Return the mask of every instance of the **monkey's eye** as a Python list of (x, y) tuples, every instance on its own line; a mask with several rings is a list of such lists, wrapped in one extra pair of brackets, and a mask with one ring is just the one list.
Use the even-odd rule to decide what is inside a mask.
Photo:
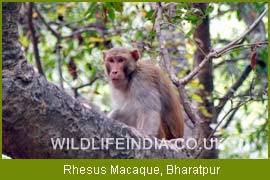
[(113, 58), (109, 58), (108, 60), (111, 64), (112, 63), (114, 62)]
[(118, 61), (120, 63), (124, 62), (124, 59), (123, 58), (119, 58)]

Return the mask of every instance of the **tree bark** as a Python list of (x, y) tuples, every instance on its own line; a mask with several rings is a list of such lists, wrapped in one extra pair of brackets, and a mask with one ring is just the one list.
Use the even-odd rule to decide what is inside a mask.
[[(73, 138), (78, 141), (81, 138), (95, 138), (95, 144), (100, 144), (103, 138), (133, 138), (141, 141), (144, 137), (133, 128), (107, 118), (100, 112), (79, 102), (71, 97), (57, 86), (50, 83), (41, 75), (35, 72), (33, 68), (27, 62), (23, 51), (18, 41), (18, 32), (17, 21), (21, 4), (19, 3), (2, 3), (3, 20), (2, 31), (3, 31), (2, 40), (3, 44), (2, 59), (2, 79), (3, 129), (3, 153), (13, 158), (187, 158), (188, 154), (186, 150), (176, 150), (175, 146), (169, 145), (169, 150), (165, 147), (158, 149), (153, 146), (149, 149), (144, 149), (140, 148), (117, 150), (114, 144), (110, 144), (108, 149), (100, 150), (89, 149), (85, 150), (54, 150), (51, 143), (51, 138)], [(154, 136), (149, 138), (155, 140)]]
[[(197, 75), (199, 81), (204, 87), (204, 89), (198, 91), (204, 102), (198, 104), (199, 107), (205, 107), (209, 114), (214, 115), (214, 109), (213, 102), (211, 99), (213, 88), (213, 84), (212, 63), (212, 59), (203, 67)], [(194, 38), (200, 48), (197, 48), (194, 56), (195, 66), (198, 66), (202, 62), (205, 57), (210, 51), (211, 43), (210, 39), (209, 22), (209, 18), (207, 15), (203, 20), (201, 24), (196, 27), (194, 34)], [(211, 134), (212, 130), (210, 124), (215, 120), (210, 117), (206, 117), (201, 111), (199, 113), (201, 120), (198, 127), (198, 139), (207, 138)], [(218, 154), (216, 149), (212, 149), (210, 150), (205, 150), (201, 152), (200, 158), (217, 158)], [(193, 6), (199, 9), (204, 13), (208, 5), (207, 3), (194, 3)]]

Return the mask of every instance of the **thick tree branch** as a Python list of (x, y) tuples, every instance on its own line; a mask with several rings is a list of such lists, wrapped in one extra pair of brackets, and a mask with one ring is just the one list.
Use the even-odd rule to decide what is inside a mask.
[(189, 118), (193, 124), (199, 123), (200, 121), (200, 119), (198, 115), (192, 106), (191, 102), (189, 100), (186, 92), (183, 86), (181, 85), (177, 85), (178, 90), (181, 101), (183, 105), (183, 107)]
[(174, 73), (173, 67), (171, 66), (169, 53), (166, 47), (166, 41), (162, 35), (161, 32), (161, 23), (163, 15), (162, 14), (163, 12), (161, 2), (157, 3), (157, 16), (155, 22), (155, 28), (157, 36), (157, 37), (159, 44), (160, 52), (162, 59), (163, 59), (165, 68), (168, 73), (169, 73), (170, 77), (176, 80), (177, 79)]
[(40, 58), (38, 46), (38, 42), (35, 31), (35, 28), (33, 24), (32, 13), (33, 15), (33, 9), (34, 3), (32, 2), (29, 3), (28, 12), (28, 24), (31, 36), (31, 37), (33, 48), (36, 64), (38, 71), (38, 72), (46, 78), (44, 73), (43, 70)]
[(157, 16), (155, 22), (155, 28), (157, 36), (158, 41), (159, 43), (159, 47), (161, 52), (161, 56), (163, 59), (165, 67), (166, 70), (173, 82), (176, 86), (178, 89), (181, 101), (183, 105), (184, 109), (192, 123), (197, 123), (199, 122), (199, 118), (197, 114), (194, 112), (196, 112), (192, 107), (185, 90), (184, 91), (184, 86), (178, 83), (176, 83), (178, 80), (179, 79), (175, 76), (173, 68), (171, 65), (170, 61), (170, 57), (168, 51), (166, 47), (166, 42), (164, 38), (161, 33), (162, 17), (163, 17), (162, 13), (162, 7), (161, 3), (157, 3), (156, 12), (157, 10)]

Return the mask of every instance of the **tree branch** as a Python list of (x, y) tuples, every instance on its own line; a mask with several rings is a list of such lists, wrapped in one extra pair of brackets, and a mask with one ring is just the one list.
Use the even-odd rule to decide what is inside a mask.
[(83, 88), (87, 86), (91, 86), (97, 79), (98, 81), (98, 77), (96, 75), (90, 82), (79, 86), (74, 88), (72, 88), (74, 92), (76, 98), (78, 95), (78, 89), (79, 89)]
[(238, 48), (239, 46), (243, 46), (245, 45), (241, 45), (237, 44), (237, 43), (251, 32), (265, 15), (268, 11), (268, 8), (266, 8), (263, 12), (251, 25), (247, 30), (234, 40), (229, 43), (222, 48), (218, 50), (213, 50), (206, 56), (205, 57), (203, 61), (197, 66), (186, 76), (179, 80), (177, 80), (177, 84), (178, 83), (185, 85), (194, 77), (207, 62), (214, 58), (218, 58), (219, 57), (225, 53), (235, 48)]
[(239, 41), (240, 41), (245, 37), (260, 23), (261, 19), (265, 16), (268, 11), (268, 7), (267, 5), (265, 9), (258, 18), (247, 28), (245, 32), (244, 32), (238, 37), (234, 40), (229, 43), (225, 46), (219, 50), (217, 50), (218, 54), (223, 54), (223, 51), (226, 51), (233, 46), (239, 43)]
[[(246, 101), (238, 104), (237, 106), (229, 110), (218, 123), (215, 127), (211, 132), (209, 136), (207, 138), (205, 142), (208, 142), (213, 136), (217, 130), (218, 128), (226, 118), (231, 112), (235, 113), (235, 110), (239, 109), (242, 106), (247, 103), (251, 101), (253, 99), (250, 99)], [(203, 143), (200, 143), (197, 147), (195, 151), (196, 153), (197, 154), (193, 156), (196, 158), (198, 158), (203, 151), (205, 149), (201, 148), (201, 147)]]
[(96, 27), (92, 27), (86, 26), (88, 27), (82, 27), (78, 29), (77, 29), (70, 34), (65, 36), (62, 36), (63, 39), (66, 39), (74, 37), (74, 36), (82, 33), (88, 31), (100, 31), (98, 32), (102, 34), (103, 32), (102, 30)]
[(244, 56), (237, 57), (230, 59), (224, 60), (214, 65), (214, 68), (217, 68), (222, 65), (226, 63), (234, 63), (239, 61), (240, 60), (246, 59), (249, 57), (246, 55)]
[(59, 37), (60, 35), (58, 31), (53, 29), (46, 21), (45, 19), (39, 11), (37, 7), (35, 5), (34, 7), (35, 9), (38, 15), (38, 16), (43, 23), (47, 28), (55, 37)]
[(38, 46), (38, 41), (36, 36), (35, 29), (34, 27), (32, 18), (33, 10), (34, 3), (32, 2), (30, 2), (28, 8), (28, 25), (30, 32), (33, 48), (35, 59), (36, 65), (39, 73), (45, 77), (46, 78), (44, 73), (43, 70), (40, 58)]
[(170, 63), (170, 58), (169, 53), (166, 47), (166, 41), (162, 35), (161, 34), (161, 30), (162, 12), (163, 14), (162, 6), (160, 2), (158, 2), (157, 5), (157, 16), (155, 22), (155, 26), (157, 37), (159, 44), (160, 52), (162, 59), (163, 59), (165, 68), (168, 73), (169, 73), (170, 77), (176, 79), (176, 78), (173, 72), (174, 72), (173, 68)]
[(37, 7), (35, 5), (34, 7), (37, 13), (39, 18), (40, 18), (43, 23), (52, 34), (57, 38), (56, 48), (57, 54), (57, 64), (59, 79), (59, 84), (62, 89), (64, 88), (63, 85), (64, 79), (63, 81), (62, 68), (62, 62), (61, 47), (62, 49), (61, 42), (62, 38), (60, 32), (57, 32), (59, 31), (53, 29), (46, 21), (45, 19), (39, 11)]
[(239, 78), (232, 86), (225, 95), (221, 98), (220, 102), (215, 108), (215, 109), (216, 115), (215, 113), (216, 118), (218, 117), (221, 111), (229, 99), (233, 96), (235, 91), (240, 87), (248, 76), (252, 69), (250, 65), (248, 65), (243, 72)]
[[(181, 30), (180, 31), (183, 35), (187, 35), (186, 34), (182, 29), (182, 28), (172, 23), (168, 22), (163, 22), (162, 21), (161, 26), (166, 24), (173, 27), (179, 29), (177, 30)], [(192, 38), (189, 38), (196, 46), (201, 52), (205, 57), (206, 55), (206, 54), (200, 45), (201, 44), (197, 44), (199, 43)]]
[(237, 108), (234, 108), (231, 114), (225, 123), (222, 127), (224, 129), (226, 129), (229, 125), (233, 119), (234, 116), (238, 110), (241, 106), (240, 107), (241, 103), (242, 102), (238, 102), (237, 106), (235, 107)]
[(137, 141), (143, 141), (146, 137), (141, 135), (136, 129), (125, 125), (117, 121), (106, 118), (104, 114), (86, 106), (64, 92), (57, 86), (47, 82), (44, 77), (35, 72), (32, 66), (28, 65), (21, 47), (18, 42), (18, 35), (17, 24), (19, 8), (20, 3), (3, 3), (3, 50), (2, 93), (3, 115), (2, 117), (3, 153), (13, 158), (185, 158), (189, 157), (186, 150), (177, 149), (173, 142), (166, 141), (168, 146), (160, 146), (162, 142), (154, 137), (147, 137), (157, 143), (158, 148), (151, 145), (149, 149), (143, 148), (143, 144), (140, 144), (138, 148), (125, 148), (120, 150), (116, 148), (116, 143), (108, 144), (108, 148), (102, 149), (89, 148), (84, 150), (80, 149), (53, 149), (51, 141), (51, 138), (73, 138), (76, 142), (83, 138), (89, 138), (95, 140), (95, 145), (104, 145), (103, 138), (110, 138), (133, 139)]
[(267, 45), (268, 43), (268, 41), (260, 41), (262, 42), (257, 42), (246, 44), (240, 44), (234, 45), (228, 48), (221, 53), (223, 54), (219, 54), (219, 56), (223, 55), (230, 51), (238, 48), (243, 47), (247, 48), (255, 46)]
[(159, 43), (159, 47), (161, 52), (161, 57), (162, 57), (164, 62), (165, 68), (170, 77), (172, 81), (176, 86), (179, 92), (179, 95), (185, 111), (187, 114), (192, 123), (197, 123), (199, 122), (199, 118), (197, 114), (194, 112), (196, 112), (192, 107), (185, 90), (184, 91), (184, 87), (180, 84), (175, 82), (179, 81), (177, 80), (179, 79), (175, 76), (173, 68), (170, 63), (170, 59), (168, 51), (166, 47), (166, 42), (164, 38), (161, 34), (161, 28), (162, 22), (161, 24), (162, 18), (162, 7), (161, 3), (157, 3), (157, 16), (155, 22), (155, 26), (157, 37)]
[(59, 82), (60, 86), (63, 90), (64, 87), (63, 86), (64, 79), (63, 81), (62, 68), (62, 55), (61, 51), (62, 47), (61, 45), (61, 41), (62, 39), (60, 34), (57, 38), (56, 48), (57, 54), (57, 66), (59, 78)]

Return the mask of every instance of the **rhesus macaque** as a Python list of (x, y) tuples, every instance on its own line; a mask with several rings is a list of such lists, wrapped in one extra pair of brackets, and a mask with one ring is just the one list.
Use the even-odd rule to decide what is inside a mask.
[(112, 94), (113, 111), (108, 115), (113, 119), (123, 122), (126, 124), (134, 127), (144, 135), (152, 135), (158, 138), (163, 138), (168, 139), (179, 138), (183, 136), (184, 126), (182, 110), (177, 93), (167, 75), (159, 68), (155, 64), (148, 61), (139, 61), (140, 56), (137, 49), (130, 50), (130, 49), (122, 47), (117, 47), (103, 52), (103, 57), (107, 74), (109, 77), (109, 82)]

